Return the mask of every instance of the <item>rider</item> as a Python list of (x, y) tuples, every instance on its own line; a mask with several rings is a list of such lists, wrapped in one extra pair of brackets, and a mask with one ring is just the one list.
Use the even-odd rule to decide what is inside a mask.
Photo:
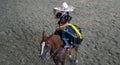
[[(55, 7), (53, 10), (54, 17), (59, 19), (58, 23), (59, 25), (59, 29), (62, 29), (62, 40), (64, 41), (65, 45), (66, 48), (70, 46), (70, 45), (67, 39), (67, 35), (65, 31), (67, 25), (70, 21), (72, 18), (69, 14), (69, 12), (74, 10), (75, 9), (71, 6), (70, 8), (66, 2), (63, 2), (61, 7)], [(57, 11), (58, 11), (58, 12), (57, 13)]]
[[(54, 8), (53, 11), (54, 17), (59, 19), (58, 24), (59, 24), (59, 28), (56, 29), (61, 29), (62, 31), (62, 37), (61, 35), (63, 42), (64, 40), (65, 45), (64, 48), (66, 48), (70, 47), (70, 43), (68, 41), (68, 37), (70, 40), (70, 38), (74, 39), (77, 38), (72, 32), (75, 32), (74, 31), (70, 26), (73, 24), (69, 24), (69, 22), (70, 22), (72, 18), (69, 14), (69, 12), (71, 12), (75, 9), (71, 6), (72, 7), (68, 6), (68, 5), (65, 1), (62, 5), (62, 7)], [(56, 14), (56, 11), (60, 11), (58, 12)], [(71, 32), (68, 31), (73, 31)], [(71, 26), (73, 27), (75, 26)]]

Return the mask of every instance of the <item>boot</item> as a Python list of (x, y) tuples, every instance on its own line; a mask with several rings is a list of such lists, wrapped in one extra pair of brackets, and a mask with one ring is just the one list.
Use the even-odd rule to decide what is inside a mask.
[(65, 44), (64, 48), (66, 48), (70, 47), (70, 46), (67, 40), (64, 38), (63, 40)]

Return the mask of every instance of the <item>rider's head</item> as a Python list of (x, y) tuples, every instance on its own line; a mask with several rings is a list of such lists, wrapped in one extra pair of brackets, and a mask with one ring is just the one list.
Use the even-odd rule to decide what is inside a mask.
[(60, 17), (60, 19), (58, 23), (59, 25), (63, 25), (67, 23), (66, 15), (64, 15)]
[(60, 11), (56, 14), (56, 18), (60, 18), (59, 22), (57, 23), (60, 24), (67, 24), (65, 23), (69, 22), (68, 17), (67, 16), (63, 16), (64, 14), (69, 15), (69, 11), (70, 12), (74, 11), (74, 7), (69, 5), (65, 2), (63, 2), (61, 7), (54, 8), (54, 9)]

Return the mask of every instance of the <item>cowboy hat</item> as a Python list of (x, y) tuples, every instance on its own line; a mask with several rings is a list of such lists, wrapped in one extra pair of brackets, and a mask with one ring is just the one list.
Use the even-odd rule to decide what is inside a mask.
[(63, 2), (61, 7), (59, 7), (53, 8), (60, 11), (66, 11), (67, 12), (74, 11), (74, 7), (70, 5), (69, 5), (65, 2)]

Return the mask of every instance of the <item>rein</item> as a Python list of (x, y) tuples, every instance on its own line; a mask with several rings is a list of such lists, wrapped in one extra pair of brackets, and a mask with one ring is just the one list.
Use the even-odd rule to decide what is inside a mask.
[(51, 59), (52, 56), (57, 52), (58, 48), (47, 58), (47, 60)]

